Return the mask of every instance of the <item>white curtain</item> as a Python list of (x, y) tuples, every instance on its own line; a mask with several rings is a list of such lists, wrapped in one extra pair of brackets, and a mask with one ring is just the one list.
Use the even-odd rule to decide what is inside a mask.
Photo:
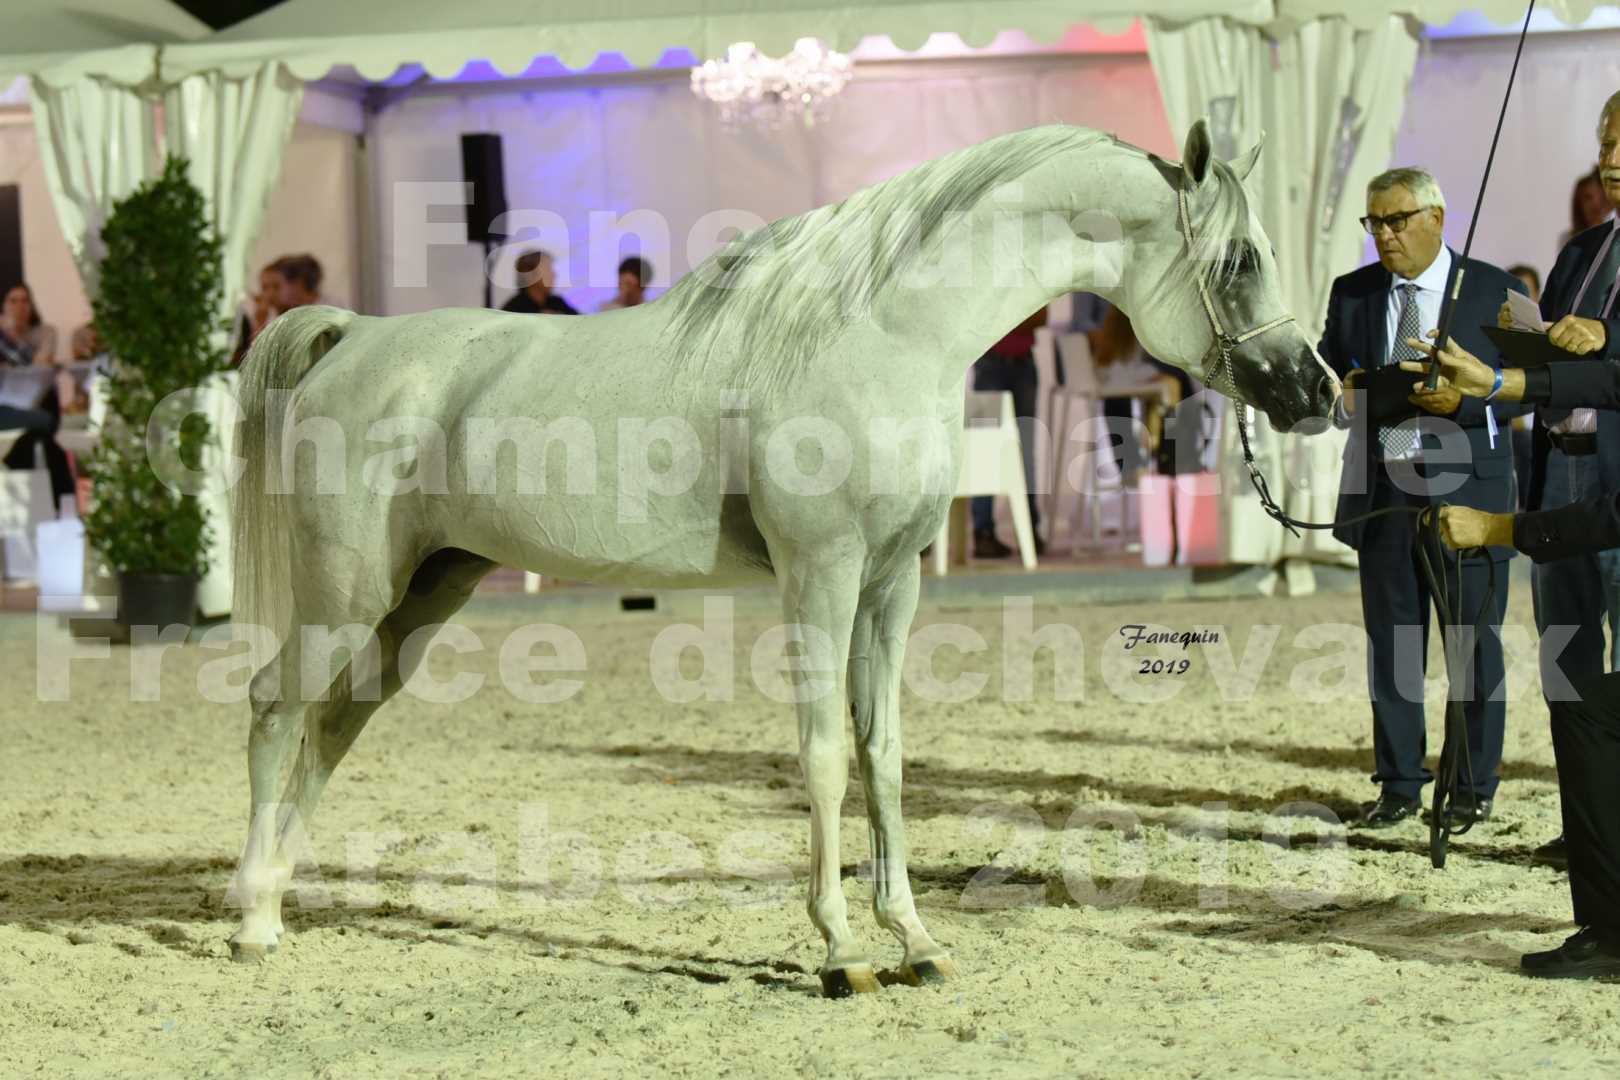
[(227, 318), (242, 298), (249, 270), (248, 264), (302, 101), (302, 84), (279, 63), (266, 63), (249, 75), (232, 79), (217, 71), (190, 76), (167, 88), (164, 94), (164, 142), (168, 153), (188, 158), (190, 179), (205, 195), (215, 228), (223, 244), (221, 318)]
[(61, 228), (89, 296), (96, 296), (100, 261), (105, 252), (99, 234), (113, 204), (133, 191), (156, 165), (151, 103), (126, 86), (86, 76), (55, 87), (38, 75), (30, 79), (30, 94), (42, 165)]
[[(1182, 134), (1201, 116), (1209, 116), (1217, 154), (1229, 159), (1246, 150), (1264, 133), (1267, 145), (1251, 181), (1259, 215), (1277, 250), (1284, 301), (1312, 340), (1320, 333), (1333, 278), (1360, 266), (1364, 240), (1358, 221), (1367, 181), (1388, 164), (1418, 54), (1420, 26), (1402, 16), (1389, 16), (1371, 30), (1359, 30), (1340, 17), (1310, 20), (1273, 41), (1262, 29), (1217, 18), (1176, 26), (1149, 22), (1147, 41), (1173, 130)], [(1296, 539), (1265, 516), (1243, 468), (1233, 408), (1222, 424), (1223, 523), (1228, 561), (1271, 565), (1297, 559), (1353, 563), (1355, 555), (1324, 531), (1306, 531)], [(1254, 452), (1273, 494), (1292, 517), (1315, 522), (1333, 519), (1345, 434), (1336, 432), (1311, 438), (1279, 435), (1258, 415), (1252, 428)]]

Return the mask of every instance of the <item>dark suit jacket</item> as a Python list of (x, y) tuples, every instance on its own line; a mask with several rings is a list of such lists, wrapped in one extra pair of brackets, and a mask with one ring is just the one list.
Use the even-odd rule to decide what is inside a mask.
[[(1543, 319), (1550, 324), (1571, 313), (1580, 288), (1612, 225), (1606, 222), (1574, 236), (1563, 248), (1547, 281), (1540, 304)], [(1605, 489), (1620, 489), (1620, 414), (1599, 412), (1597, 430), (1599, 474)], [(1533, 432), (1531, 476), (1527, 485), (1525, 506), (1532, 510), (1541, 508), (1547, 455), (1551, 446), (1543, 416), (1538, 415)], [(1620, 360), (1620, 318), (1606, 322), (1608, 338), (1604, 351), (1586, 359)], [(1605, 290), (1608, 283), (1594, 283), (1594, 289)]]
[[(1514, 545), (1539, 563), (1620, 546), (1620, 491), (1544, 511), (1533, 511), (1517, 515), (1514, 521)], [(1620, 408), (1620, 362), (1575, 360), (1525, 370), (1524, 400), (1532, 405), (1599, 408), (1599, 420)]]
[[(1468, 436), (1468, 461), (1427, 465), (1429, 483), (1436, 489), (1430, 503), (1444, 502), (1499, 512), (1513, 511), (1516, 501), (1509, 419), (1526, 411), (1521, 403), (1491, 402), (1499, 428), (1495, 447), (1491, 447), (1486, 422), (1486, 402), (1465, 397), (1450, 419)], [(1394, 276), (1376, 262), (1335, 280), (1319, 353), (1342, 379), (1353, 367), (1352, 359), (1369, 371), (1377, 368), (1388, 355), (1388, 304)], [(1480, 327), (1495, 324), (1506, 290), (1526, 292), (1520, 280), (1493, 266), (1452, 253), (1453, 266), (1464, 266), (1463, 286), (1451, 327), (1452, 338), (1485, 362), (1500, 368), (1498, 351)], [(1369, 445), (1374, 435), (1365, 417), (1358, 417), (1347, 443), (1336, 516), (1341, 522), (1368, 512), (1372, 507), (1373, 475), (1378, 462)], [(1359, 551), (1366, 523), (1337, 526), (1334, 537)], [(1492, 559), (1507, 559), (1514, 553), (1509, 547), (1491, 548)], [(1424, 448), (1433, 450), (1441, 445), (1433, 435), (1424, 435)]]

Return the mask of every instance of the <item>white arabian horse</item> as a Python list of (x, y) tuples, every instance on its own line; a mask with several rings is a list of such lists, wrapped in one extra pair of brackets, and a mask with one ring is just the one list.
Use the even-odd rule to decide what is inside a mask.
[[(955, 966), (918, 919), (909, 884), (901, 811), (900, 693), (903, 654), (918, 599), (921, 550), (939, 533), (958, 474), (966, 371), (991, 344), (1053, 298), (1076, 289), (1099, 292), (1130, 315), (1144, 348), (1265, 411), (1281, 430), (1328, 414), (1338, 385), (1280, 304), (1274, 255), (1241, 185), (1260, 149), (1231, 165), (1214, 159), (1201, 121), (1176, 165), (1089, 129), (1049, 126), (991, 139), (734, 242), (655, 303), (598, 316), (553, 319), (456, 309), (379, 319), (318, 306), (285, 313), (260, 336), (243, 368), (238, 453), (247, 467), (233, 494), (236, 621), (273, 630), (280, 649), (251, 681), (251, 825), (232, 893), (244, 909), (232, 955), (254, 961), (277, 946), (294, 829), (309, 824), (323, 787), (373, 712), (410, 677), (424, 650), (400, 647), (415, 631), (446, 621), (497, 564), (577, 580), (664, 587), (724, 586), (775, 579), (797, 649), (798, 683), (825, 691), (798, 694), (799, 754), (811, 809), (809, 916), (827, 944), (822, 983), (830, 996), (878, 989), (870, 957), (850, 929), (840, 878), (839, 815), (847, 784), (846, 707), (870, 820), (876, 921), (903, 945), (902, 978), (915, 983), (951, 977)], [(370, 661), (308, 677), (305, 632), (359, 626), (375, 632)], [(402, 479), (355, 454), (309, 453), (307, 443), (394, 443), (404, 432), (419, 436), (414, 472)], [(299, 754), (279, 802), (273, 789), (301, 732)], [(493, 431), (514, 444), (498, 453), (472, 445)]]

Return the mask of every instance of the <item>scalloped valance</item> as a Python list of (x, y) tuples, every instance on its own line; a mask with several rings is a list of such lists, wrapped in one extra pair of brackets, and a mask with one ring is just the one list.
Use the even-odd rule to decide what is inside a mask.
[[(934, 32), (955, 32), (969, 46), (987, 45), (999, 31), (1020, 30), (1036, 41), (1056, 41), (1074, 24), (1087, 24), (1106, 33), (1122, 33), (1141, 17), (1172, 25), (1215, 16), (1283, 31), (1320, 17), (1343, 17), (1359, 28), (1372, 28), (1393, 14), (1442, 25), (1463, 11), (1480, 10), (1493, 21), (1507, 26), (1523, 19), (1525, 0), (880, 0), (859, 4), (830, 0), (484, 0), (450, 5), (437, 0), (286, 0), (274, 8), (203, 41), (164, 48), (160, 61), (165, 82), (206, 70), (243, 78), (267, 62), (279, 62), (303, 80), (319, 79), (338, 66), (352, 67), (369, 81), (384, 81), (406, 65), (419, 64), (432, 77), (452, 78), (470, 62), (483, 59), (507, 75), (521, 73), (537, 56), (554, 56), (569, 68), (584, 69), (604, 52), (620, 53), (637, 67), (652, 66), (667, 49), (686, 47), (699, 56), (721, 55), (732, 41), (750, 40), (768, 54), (784, 54), (798, 37), (813, 35), (841, 50), (850, 50), (866, 35), (888, 35), (900, 49), (916, 49)], [(1595, 0), (1543, 0), (1538, 6), (1568, 25), (1580, 25), (1598, 5)]]

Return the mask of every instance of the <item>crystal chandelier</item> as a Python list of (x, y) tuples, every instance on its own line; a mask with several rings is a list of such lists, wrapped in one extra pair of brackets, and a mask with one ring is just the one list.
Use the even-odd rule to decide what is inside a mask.
[(734, 125), (742, 121), (774, 128), (787, 116), (797, 116), (807, 128), (825, 117), (827, 103), (845, 87), (851, 78), (853, 64), (847, 55), (831, 50), (814, 38), (799, 38), (790, 54), (778, 60), (763, 55), (751, 41), (732, 44), (723, 60), (709, 60), (691, 71), (692, 92), (718, 106), (723, 124)]

